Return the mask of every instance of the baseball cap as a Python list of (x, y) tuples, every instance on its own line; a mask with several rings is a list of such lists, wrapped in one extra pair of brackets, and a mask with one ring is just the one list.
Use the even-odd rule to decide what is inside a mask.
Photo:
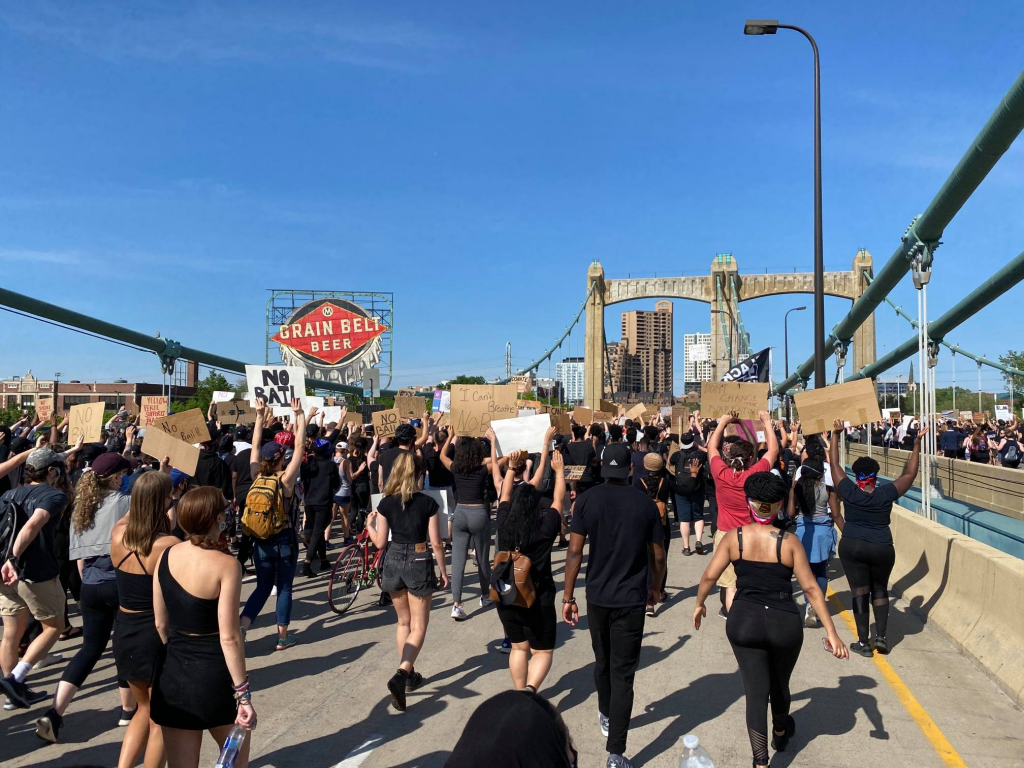
[(101, 455), (92, 463), (91, 468), (94, 473), (99, 477), (106, 477), (121, 471), (126, 471), (130, 469), (130, 465), (129, 461), (119, 454), (114, 452), (109, 452)]
[(172, 468), (169, 476), (172, 483), (172, 488), (177, 488), (182, 482), (192, 478), (180, 470)]
[(276, 441), (265, 444), (260, 451), (261, 460), (275, 460), (280, 457), (283, 451), (283, 445), (279, 442)]
[(294, 447), (295, 442), (295, 438), (293, 433), (285, 431), (279, 431), (274, 437), (274, 442), (279, 445), (287, 447)]
[(56, 453), (52, 449), (43, 447), (32, 451), (29, 456), (26, 462), (27, 466), (33, 469), (42, 469), (47, 468), (55, 464), (63, 463), (66, 459), (64, 453)]
[(688, 446), (692, 444), (694, 440), (694, 435), (692, 431), (687, 431), (682, 433), (679, 437), (679, 441), (681, 446)]
[(606, 478), (619, 479), (624, 479), (628, 477), (631, 465), (631, 453), (627, 445), (623, 443), (612, 443), (605, 447), (602, 459), (602, 476)]
[(341, 441), (336, 444), (336, 448), (343, 449), (348, 449), (348, 443), (344, 441)]

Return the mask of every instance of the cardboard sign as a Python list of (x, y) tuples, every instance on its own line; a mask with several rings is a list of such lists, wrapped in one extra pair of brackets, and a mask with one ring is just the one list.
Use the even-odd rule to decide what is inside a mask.
[(661, 406), (659, 409), (659, 415), (662, 417), (671, 417), (672, 410), (672, 406)]
[(530, 389), (530, 381), (531, 377), (528, 375), (522, 375), (520, 376), (512, 376), (509, 380), (509, 385), (516, 387), (516, 392), (520, 394)]
[(130, 416), (138, 416), (140, 412), (139, 406), (133, 398), (127, 398), (124, 403), (124, 408)]
[(421, 418), (423, 413), (427, 411), (426, 400), (422, 397), (398, 395), (394, 400), (394, 409), (398, 410), (403, 418)]
[(233, 392), (225, 391), (214, 391), (212, 394), (212, 403), (216, 404), (224, 402), (229, 402), (235, 399), (235, 396)]
[(485, 385), (481, 386), (461, 385), (453, 385), (451, 392), (451, 416), (455, 436), (483, 437), (493, 422), (508, 419), (516, 419), (518, 415), (517, 391), (514, 385)]
[(372, 423), (374, 427), (375, 434), (379, 436), (381, 440), (393, 436), (398, 426), (401, 426), (401, 415), (397, 409), (391, 409), (374, 412), (372, 415)]
[[(719, 415), (737, 411), (740, 418), (758, 420), (760, 411), (767, 409), (769, 384), (764, 383), (721, 382), (703, 382), (702, 387), (701, 404), (703, 413), (712, 414), (716, 419)], [(803, 424), (803, 413), (800, 418)]]
[(973, 412), (973, 420), (977, 426), (984, 423), (987, 421), (987, 414), (982, 412)]
[(540, 401), (532, 400), (528, 400), (522, 399), (518, 401), (518, 405), (520, 409), (530, 409), (539, 410), (544, 406)]
[(572, 428), (572, 424), (570, 415), (564, 411), (559, 414), (548, 414), (551, 420), (552, 426), (556, 427), (558, 434), (565, 435), (571, 434)]
[(70, 408), (69, 443), (73, 446), (81, 435), (86, 443), (95, 443), (101, 441), (101, 433), (103, 426), (104, 402), (75, 405)]
[(139, 427), (144, 428), (155, 422), (156, 420), (167, 416), (168, 412), (168, 398), (161, 396), (142, 396), (139, 418)]
[[(726, 428), (724, 433), (726, 437), (737, 436), (746, 441), (756, 444), (764, 440), (764, 434), (761, 430), (763, 426), (760, 421), (744, 420), (732, 421)], [(757, 435), (761, 435), (760, 439)]]
[(359, 411), (353, 412), (350, 411), (346, 413), (339, 427), (343, 424), (348, 425), (352, 428), (358, 429), (362, 427), (363, 423), (363, 416)]
[(571, 418), (578, 424), (585, 426), (589, 426), (593, 421), (593, 416), (594, 412), (589, 408), (578, 406), (574, 411)]
[(447, 412), (438, 414), (434, 421), (435, 426), (439, 429), (443, 429), (448, 427), (450, 423), (450, 413)]
[(397, 393), (397, 396), (403, 397), (412, 396), (414, 395), (414, 390), (411, 388), (400, 388)]
[(586, 465), (566, 465), (564, 468), (564, 474), (566, 481), (580, 481), (586, 468)]
[(54, 400), (52, 396), (45, 396), (39, 398), (36, 404), (36, 414), (42, 422), (47, 422), (52, 418), (54, 409)]
[(539, 453), (543, 449), (545, 435), (551, 425), (549, 416), (543, 414), (512, 419), (495, 420), (491, 424), (491, 428), (495, 433), (497, 456), (502, 457), (516, 450), (525, 450), (530, 453)]
[(196, 408), (156, 420), (147, 430), (147, 436), (153, 431), (160, 431), (189, 445), (210, 441), (210, 434), (202, 412)]
[(618, 408), (613, 402), (601, 399), (599, 403), (599, 410), (603, 412), (607, 413), (618, 414)]
[(289, 406), (292, 398), (306, 398), (305, 370), (299, 367), (287, 366), (273, 366), (245, 365), (248, 388), (254, 398), (264, 398), (270, 407)]
[(218, 421), (222, 424), (251, 424), (256, 422), (256, 411), (246, 400), (232, 400), (227, 402), (218, 403), (216, 412)]
[(598, 411), (594, 411), (592, 415), (595, 423), (603, 422), (614, 423), (616, 418), (612, 412)]
[(805, 435), (830, 432), (836, 419), (854, 425), (861, 425), (880, 420), (881, 415), (877, 399), (877, 390), (873, 380), (867, 378), (849, 382), (796, 393), (795, 403), (799, 413), (802, 431)]
[(973, 420), (974, 415), (973, 411), (967, 410), (960, 410), (959, 413), (959, 418), (964, 421), (969, 421)]
[(635, 421), (643, 418), (646, 413), (646, 405), (640, 403), (627, 410), (626, 415), (627, 418)]
[(673, 406), (671, 413), (671, 422), (672, 428), (676, 433), (680, 435), (689, 430), (690, 426), (689, 424), (690, 412), (689, 408), (682, 406)]
[(195, 475), (200, 453), (199, 449), (154, 426), (146, 428), (142, 446), (142, 452), (160, 461), (167, 456), (170, 460), (170, 466), (191, 477)]

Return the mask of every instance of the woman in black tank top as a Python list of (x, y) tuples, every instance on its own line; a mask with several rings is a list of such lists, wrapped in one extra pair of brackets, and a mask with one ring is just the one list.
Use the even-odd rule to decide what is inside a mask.
[[(187, 492), (177, 506), (178, 522), (189, 538), (166, 552), (158, 565), (154, 604), (157, 627), (166, 649), (154, 676), (152, 716), (162, 731), (170, 768), (196, 768), (199, 763), (203, 730), (209, 732), (217, 742), (223, 744), (233, 724), (252, 730), (256, 725), (256, 714), (251, 701), (240, 628), (234, 618), (241, 591), (241, 567), (229, 550), (223, 532), (227, 524), (227, 501), (218, 488), (200, 487)], [(247, 768), (249, 740), (247, 736), (234, 768)], [(222, 627), (221, 613), (231, 617)], [(219, 610), (223, 603), (229, 610)]]
[(134, 767), (145, 749), (145, 765), (157, 765), (163, 758), (164, 748), (160, 729), (151, 722), (150, 711), (152, 678), (162, 646), (155, 624), (153, 602), (153, 574), (163, 552), (179, 540), (170, 534), (171, 526), (168, 515), (172, 502), (172, 483), (167, 474), (155, 471), (142, 474), (133, 486), (128, 514), (113, 526), (111, 538), (111, 559), (114, 564), (119, 606), (115, 621), (113, 640), (113, 653), (119, 677), (127, 682), (139, 705), (126, 730), (118, 763), (119, 768)]
[(739, 666), (745, 689), (747, 727), (755, 768), (765, 768), (768, 764), (768, 736), (767, 713), (770, 701), (773, 723), (772, 748), (783, 752), (795, 730), (795, 723), (790, 714), (789, 682), (803, 643), (803, 627), (799, 610), (792, 597), (792, 578), (795, 574), (808, 600), (816, 610), (826, 631), (825, 648), (840, 660), (848, 658), (848, 650), (837, 634), (822, 593), (810, 568), (805, 551), (800, 541), (776, 527), (779, 511), (788, 493), (786, 482), (770, 472), (758, 472), (745, 479), (744, 490), (753, 523), (731, 531), (722, 539), (700, 582), (693, 622), (697, 630), (706, 614), (705, 603), (715, 583), (731, 562), (736, 570), (738, 590), (728, 616), (726, 632)]

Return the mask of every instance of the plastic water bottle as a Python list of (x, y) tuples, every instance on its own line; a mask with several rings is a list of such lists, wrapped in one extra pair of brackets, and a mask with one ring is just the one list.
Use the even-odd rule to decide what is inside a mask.
[(235, 764), (237, 758), (246, 737), (247, 731), (242, 726), (235, 725), (229, 733), (217, 760), (215, 768), (232, 768)]
[(714, 764), (709, 754), (699, 743), (698, 737), (693, 734), (685, 735), (683, 742), (685, 747), (679, 762), (679, 768), (714, 768)]

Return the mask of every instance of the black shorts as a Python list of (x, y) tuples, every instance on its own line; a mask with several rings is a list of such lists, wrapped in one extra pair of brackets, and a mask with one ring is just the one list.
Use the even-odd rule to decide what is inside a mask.
[(553, 650), (556, 642), (557, 618), (553, 598), (549, 596), (547, 600), (540, 598), (529, 609), (516, 606), (497, 605), (498, 614), (505, 633), (513, 644), (527, 642), (532, 650), (537, 651)]
[[(434, 567), (433, 557), (428, 544), (411, 544), (391, 542), (388, 547), (384, 562), (381, 584), (384, 591), (390, 593), (400, 592), (406, 590), (417, 597), (429, 597), (437, 588), (438, 584)], [(424, 551), (415, 551), (420, 547)]]

